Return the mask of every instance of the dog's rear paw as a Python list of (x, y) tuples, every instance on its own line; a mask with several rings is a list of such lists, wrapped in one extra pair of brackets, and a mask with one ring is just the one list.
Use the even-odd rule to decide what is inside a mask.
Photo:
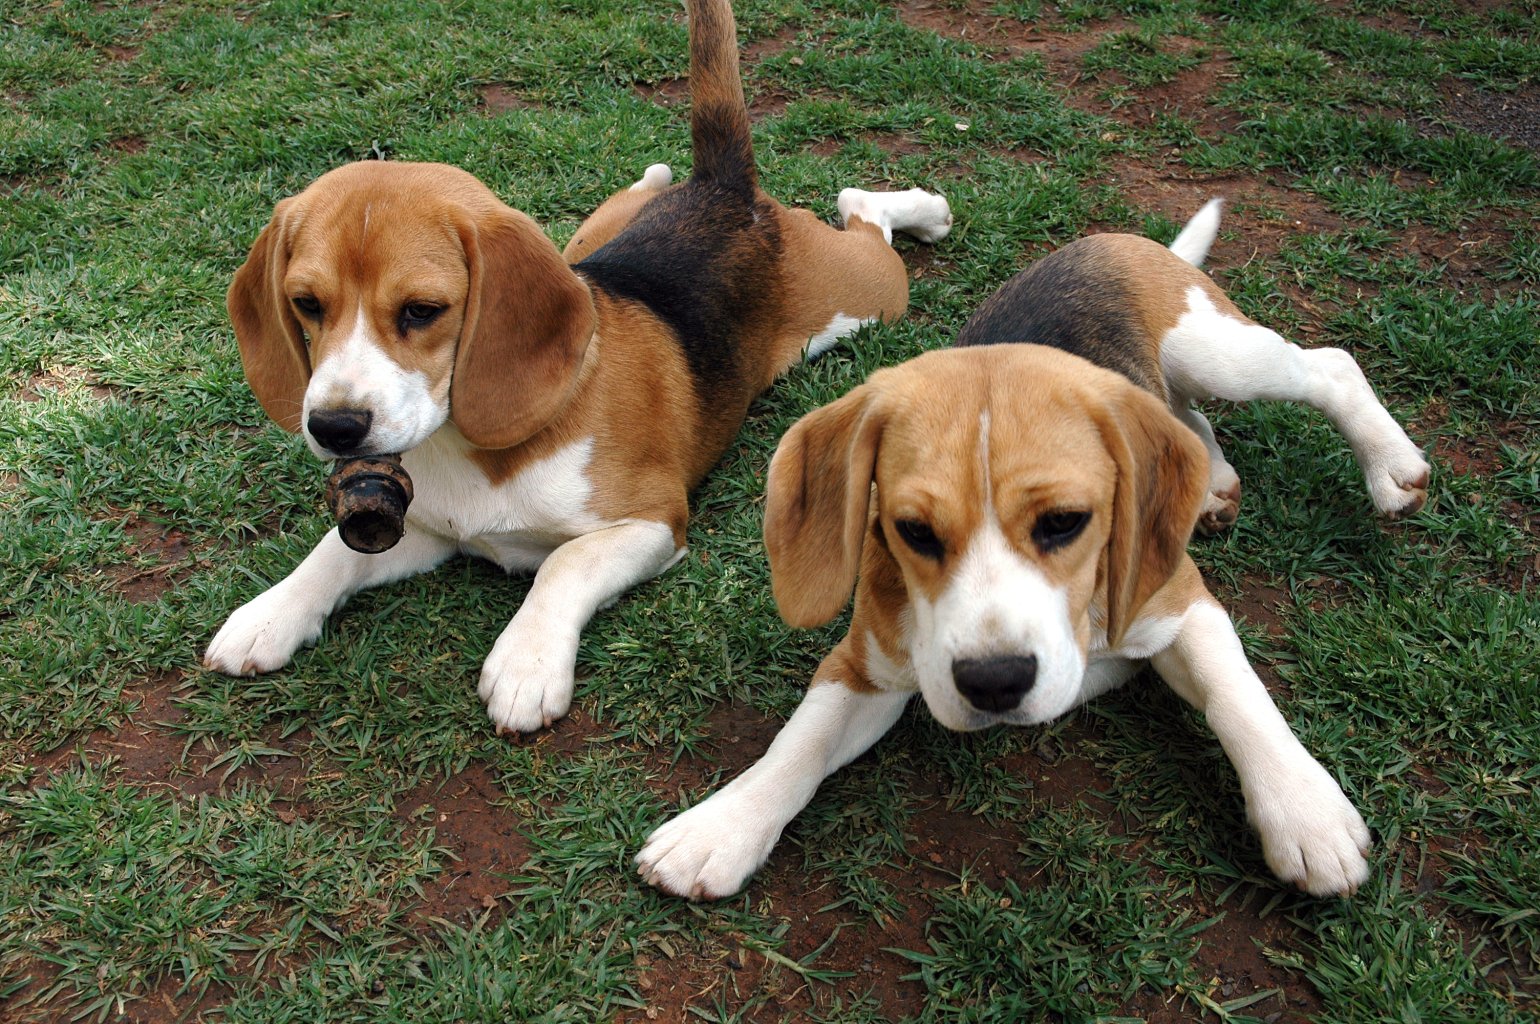
[(1315, 896), (1349, 896), (1356, 892), (1369, 875), (1367, 858), (1371, 843), (1370, 833), (1361, 816), (1322, 767), (1312, 761), (1307, 768), (1301, 768), (1291, 781), (1269, 799), (1255, 803), (1248, 801), (1248, 810), (1260, 834), (1267, 863), (1276, 876)]
[(1237, 521), (1241, 496), (1241, 488), (1238, 480), (1233, 486), (1224, 492), (1214, 491), (1208, 494), (1196, 527), (1198, 533), (1203, 536), (1215, 536), (1227, 530)]
[(881, 193), (849, 188), (839, 194), (837, 205), (842, 218), (846, 223), (854, 217), (880, 227), (889, 242), (894, 231), (903, 232), (923, 242), (934, 243), (946, 237), (951, 230), (953, 219), (948, 202), (944, 197), (916, 188), (901, 192)]
[(745, 814), (730, 794), (720, 793), (667, 822), (652, 833), (634, 860), (644, 881), (664, 891), (694, 900), (715, 900), (737, 893), (751, 876), (768, 858), (780, 831), (767, 835), (751, 814)]
[(478, 692), (498, 733), (506, 731), (525, 733), (548, 727), (569, 712), (573, 693), (576, 644), (553, 642), (552, 638), (524, 636), (511, 624), (498, 641), (483, 666)]
[(671, 168), (666, 163), (655, 163), (646, 168), (642, 177), (630, 187), (629, 191), (661, 191), (672, 183), (673, 176)]
[(950, 232), (953, 225), (953, 218), (948, 201), (943, 196), (915, 188), (908, 193), (914, 200), (913, 215), (910, 223), (895, 226), (921, 242), (932, 244), (945, 238)]

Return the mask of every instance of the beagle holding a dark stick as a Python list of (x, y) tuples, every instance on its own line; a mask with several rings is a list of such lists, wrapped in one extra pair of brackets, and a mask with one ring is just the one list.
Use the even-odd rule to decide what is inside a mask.
[(727, 0), (688, 0), (693, 172), (681, 185), (662, 164), (599, 207), (561, 254), (527, 216), (506, 206), (470, 174), (443, 165), (365, 162), (340, 167), (279, 204), (229, 289), (228, 303), (248, 380), (267, 413), (324, 459), (401, 454), (416, 493), (399, 543), (380, 554), (354, 552), (333, 529), (291, 575), (234, 612), (205, 652), (207, 666), (234, 676), (273, 671), (319, 635), (326, 618), (359, 590), (424, 572), (462, 551), (535, 576), (529, 594), (484, 661), (479, 691), (498, 730), (536, 731), (569, 711), (579, 632), (597, 610), (683, 556), (688, 494), (731, 442), (753, 399), (781, 372), (872, 320), (897, 317), (907, 305), (907, 273), (890, 244), (894, 230), (935, 242), (951, 229), (947, 201), (917, 189), (891, 195), (848, 189), (838, 198), (845, 230), (836, 230), (806, 211), (786, 209), (758, 188), (732, 14)]
[(644, 878), (662, 889), (701, 900), (732, 894), (766, 861), (783, 828), (809, 801), (823, 778), (865, 751), (892, 726), (917, 690), (939, 722), (954, 730), (1043, 723), (1128, 680), (1146, 663), (1207, 719), (1232, 763), (1267, 863), (1278, 877), (1316, 895), (1351, 894), (1368, 876), (1369, 831), (1335, 780), (1299, 743), (1249, 663), (1227, 614), (1210, 594), (1185, 549), (1196, 523), (1216, 530), (1233, 521), (1240, 485), (1191, 400), (1207, 398), (1300, 400), (1328, 414), (1357, 454), (1376, 508), (1391, 518), (1412, 513), (1424, 503), (1429, 465), (1373, 394), (1354, 360), (1341, 350), (1302, 350), (1246, 318), (1197, 266), (1218, 231), (1219, 206), (1205, 208), (1168, 249), (1134, 235), (1091, 235), (1039, 261), (1000, 289), (963, 328), (956, 345), (877, 372), (847, 396), (800, 419), (783, 438), (771, 463), (764, 534), (780, 613), (794, 627), (826, 623), (856, 594), (850, 632), (820, 665), (804, 700), (761, 759), (723, 789), (655, 830), (636, 859)]

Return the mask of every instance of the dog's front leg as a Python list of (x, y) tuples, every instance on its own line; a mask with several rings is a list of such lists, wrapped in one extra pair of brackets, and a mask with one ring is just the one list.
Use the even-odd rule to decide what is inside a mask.
[(1317, 896), (1352, 894), (1368, 876), (1369, 830), (1334, 779), (1299, 743), (1250, 664), (1225, 610), (1205, 601), (1190, 606), (1173, 645), (1151, 658), (1154, 668), (1183, 699), (1205, 714), (1239, 776), (1249, 818), (1261, 836), (1266, 861), (1277, 877)]
[(453, 542), (409, 526), (400, 542), (385, 552), (367, 555), (348, 548), (335, 528), (329, 531), (297, 568), (283, 580), (235, 611), (216, 635), (204, 655), (205, 667), (230, 675), (247, 676), (276, 670), (287, 664), (296, 650), (318, 638), (326, 618), (357, 591), (432, 569), (455, 552)]
[(654, 831), (635, 860), (643, 877), (657, 888), (693, 899), (715, 899), (735, 893), (766, 860), (785, 826), (808, 804), (823, 779), (864, 752), (894, 725), (912, 693), (868, 690), (857, 692), (838, 682), (815, 683), (764, 757), (722, 790)]
[(632, 521), (577, 537), (557, 547), (542, 563), (521, 608), (501, 634), (483, 666), (478, 691), (497, 730), (528, 732), (547, 726), (567, 713), (573, 693), (575, 663), (580, 632), (594, 614), (633, 586), (662, 572), (683, 555), (684, 549), (676, 545), (672, 528), (660, 522)]

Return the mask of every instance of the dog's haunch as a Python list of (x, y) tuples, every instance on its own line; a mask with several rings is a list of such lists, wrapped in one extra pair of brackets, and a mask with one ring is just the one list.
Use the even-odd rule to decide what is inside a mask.
[(325, 497), (327, 505), (335, 517), (341, 538), (348, 547), (361, 553), (376, 554), (391, 548), (403, 537), (406, 511), (413, 497), (413, 485), (398, 455), (380, 455), (337, 461), (327, 481)]

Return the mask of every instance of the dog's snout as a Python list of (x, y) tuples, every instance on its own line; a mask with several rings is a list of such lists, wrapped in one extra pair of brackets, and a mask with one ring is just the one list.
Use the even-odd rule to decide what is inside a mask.
[(952, 665), (953, 680), (958, 690), (970, 704), (981, 710), (996, 712), (1010, 711), (1019, 706), (1023, 698), (1032, 688), (1036, 680), (1037, 662), (1036, 656), (1004, 656), (987, 658), (955, 660)]
[(366, 410), (343, 408), (344, 409), (315, 410), (310, 413), (307, 423), (309, 433), (320, 445), (332, 452), (341, 455), (353, 453), (361, 446), (369, 432), (373, 414)]

